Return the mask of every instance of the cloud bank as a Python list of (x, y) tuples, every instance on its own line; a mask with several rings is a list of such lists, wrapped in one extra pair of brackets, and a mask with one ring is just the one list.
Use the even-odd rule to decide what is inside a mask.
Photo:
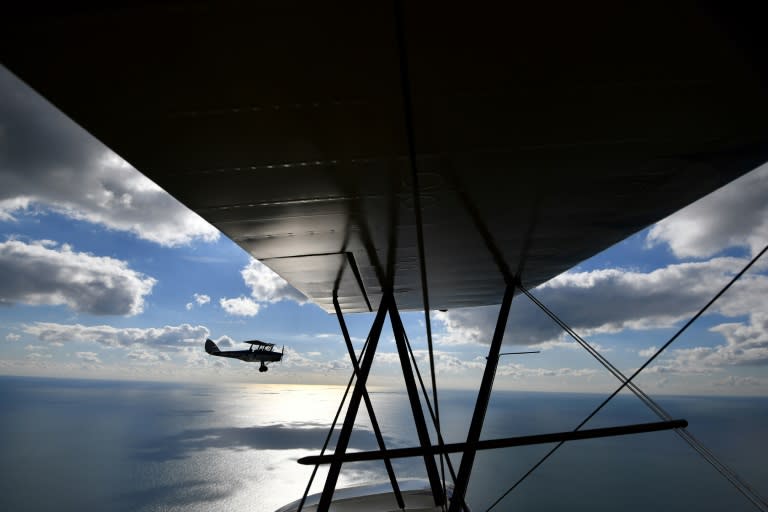
[(121, 348), (136, 348), (141, 347), (165, 350), (172, 350), (193, 347), (202, 349), (205, 339), (210, 336), (210, 332), (205, 326), (184, 324), (157, 328), (119, 328), (107, 325), (86, 326), (79, 324), (65, 324), (42, 322), (38, 322), (24, 327), (24, 332), (34, 336), (39, 340), (48, 343), (60, 343), (87, 342), (96, 343), (106, 347)]
[(10, 305), (18, 303), (33, 305), (66, 305), (74, 311), (99, 315), (136, 315), (143, 311), (145, 297), (150, 294), (157, 280), (129, 268), (126, 262), (109, 257), (99, 257), (86, 253), (76, 252), (68, 245), (60, 245), (50, 241), (27, 243), (16, 239), (0, 243), (0, 274), (3, 278), (0, 282), (0, 305)]
[(657, 223), (650, 231), (647, 240), (650, 245), (667, 244), (677, 258), (705, 258), (716, 254), (726, 248), (737, 247), (747, 247), (754, 256), (768, 243), (768, 163)]
[(215, 241), (220, 233), (196, 214), (182, 205), (159, 187), (137, 171), (27, 87), (0, 65), (0, 221), (9, 221), (38, 205), (42, 205), (68, 217), (101, 225), (107, 228), (132, 233), (140, 238), (166, 246), (179, 246), (196, 240)]
[[(641, 330), (673, 326), (682, 319), (690, 318), (738, 271), (746, 264), (747, 259), (722, 257), (708, 261), (672, 264), (647, 273), (617, 269), (598, 270), (586, 272), (568, 272), (537, 288), (532, 293), (581, 335), (618, 332), (626, 329)], [(432, 314), (443, 329), (438, 341), (448, 344), (490, 343), (499, 306), (488, 307), (460, 309)], [(524, 296), (518, 296), (513, 300), (505, 339), (507, 343), (530, 345), (555, 341), (563, 331)], [(768, 275), (748, 273), (711, 310), (730, 317), (746, 315), (768, 295)]]

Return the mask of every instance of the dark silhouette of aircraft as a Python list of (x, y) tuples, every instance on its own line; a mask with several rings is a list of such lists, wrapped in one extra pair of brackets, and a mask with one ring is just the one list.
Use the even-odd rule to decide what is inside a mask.
[(247, 362), (260, 362), (259, 372), (264, 372), (268, 371), (267, 362), (277, 362), (282, 360), (284, 347), (280, 353), (273, 351), (274, 344), (264, 342), (257, 340), (252, 340), (243, 342), (251, 345), (250, 350), (221, 351), (217, 345), (211, 340), (207, 339), (205, 345), (205, 349), (208, 354), (216, 356), (234, 358)]

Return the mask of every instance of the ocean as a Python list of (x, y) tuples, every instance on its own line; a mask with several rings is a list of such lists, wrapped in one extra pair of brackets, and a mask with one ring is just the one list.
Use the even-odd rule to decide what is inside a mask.
[[(0, 511), (271, 511), (301, 496), (312, 469), (294, 462), (300, 457), (318, 453), (344, 390), (335, 386), (266, 385), (209, 385), (0, 377)], [(687, 510), (710, 511), (755, 509), (672, 431), (653, 433), (568, 443), (494, 510), (537, 511), (571, 510), (606, 511)], [(698, 397), (664, 397), (657, 400), (673, 417), (688, 419), (691, 432), (763, 495), (768, 495), (768, 466), (765, 462), (768, 427), (768, 398)], [(499, 391), (493, 395), (483, 434), (487, 438), (571, 430), (604, 396), (588, 394), (521, 393)], [(474, 512), (485, 509), (550, 448), (550, 444), (478, 453), (468, 498)], [(380, 391), (370, 394), (389, 447), (413, 446), (416, 438), (405, 393)], [(464, 441), (476, 393), (467, 391), (443, 391), (440, 396), (441, 425), (447, 442)], [(588, 427), (610, 426), (658, 420), (633, 397), (620, 395)], [(385, 479), (381, 462), (346, 464), (338, 487)], [(350, 446), (356, 450), (376, 448), (363, 407)], [(425, 478), (421, 459), (407, 459), (394, 463), (398, 478)], [(321, 491), (324, 474), (321, 470), (311, 492)]]

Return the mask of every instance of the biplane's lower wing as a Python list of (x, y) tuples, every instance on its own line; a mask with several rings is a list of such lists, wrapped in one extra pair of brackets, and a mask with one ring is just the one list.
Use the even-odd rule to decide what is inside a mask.
[[(461, 4), (410, 2), (403, 5), (403, 44), (399, 44), (391, 4), (331, 7), (326, 3), (202, 3), (161, 2), (116, 7), (62, 4), (49, 12), (4, 9), (0, 22), (0, 61), (120, 155), (279, 274), (317, 304), (331, 312), (334, 292), (344, 312), (375, 310), (384, 289), (392, 289), (400, 309), (422, 308), (421, 266), (426, 266), (431, 306), (436, 309), (500, 303), (505, 281), (518, 274), (528, 287), (544, 281), (768, 160), (768, 61), (762, 51), (767, 33), (750, 6), (692, 2), (652, 5), (644, 3), (561, 4), (554, 16), (549, 5), (528, 2), (495, 10)], [(419, 246), (417, 227), (423, 228), (423, 251)]]

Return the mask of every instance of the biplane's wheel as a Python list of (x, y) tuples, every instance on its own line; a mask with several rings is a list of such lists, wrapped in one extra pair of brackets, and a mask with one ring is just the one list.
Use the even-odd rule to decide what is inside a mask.
[(259, 372), (264, 372), (268, 371), (268, 367), (262, 362), (259, 368)]

